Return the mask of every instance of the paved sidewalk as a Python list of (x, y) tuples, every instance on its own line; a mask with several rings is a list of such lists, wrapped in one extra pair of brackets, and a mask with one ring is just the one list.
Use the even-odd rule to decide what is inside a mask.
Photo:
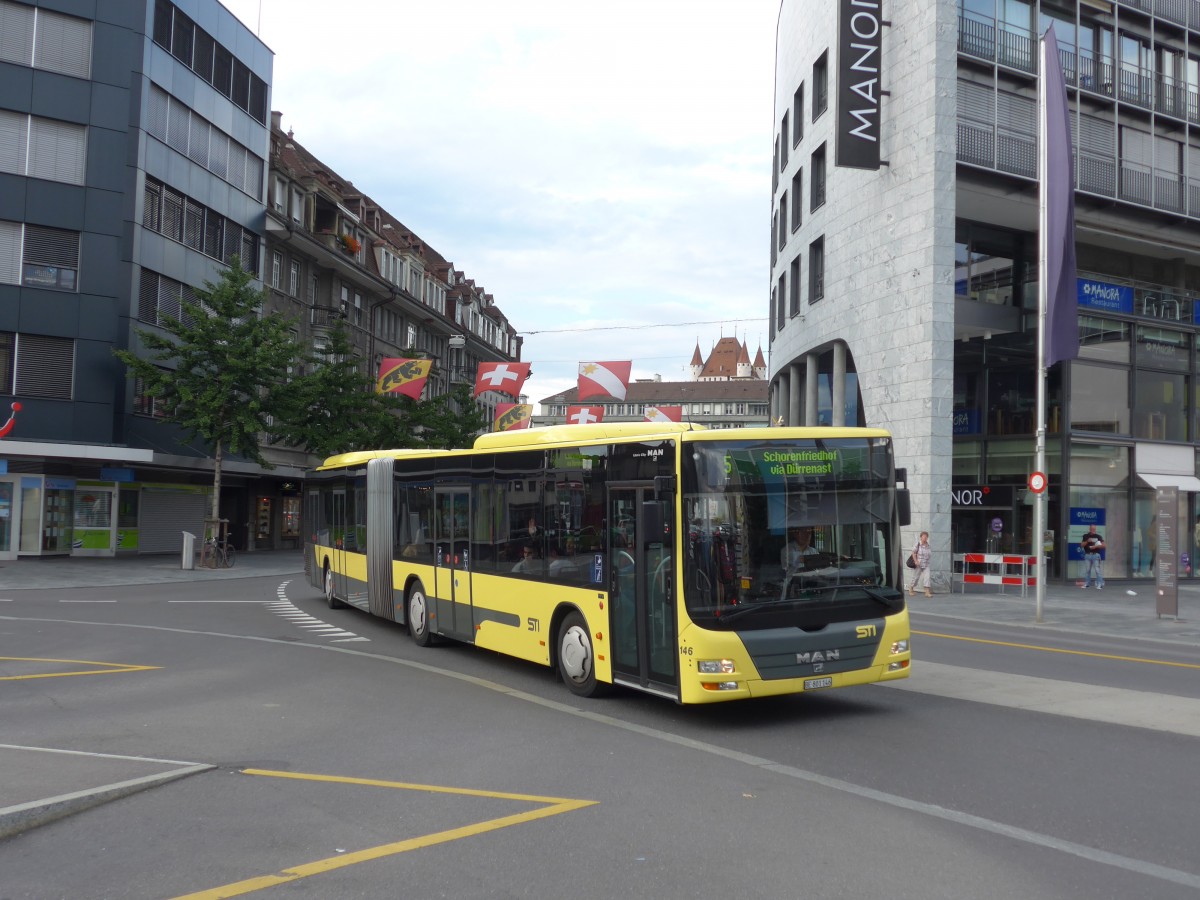
[(218, 580), (273, 575), (292, 575), (303, 572), (303, 556), (300, 550), (270, 550), (237, 553), (234, 567), (227, 569), (183, 568), (181, 554), (123, 556), (107, 558), (93, 557), (26, 557), (0, 562), (0, 591), (52, 588), (67, 588)]
[(996, 585), (966, 585), (966, 592), (957, 584), (952, 593), (908, 597), (910, 610), (915, 614), (924, 613), (966, 620), (1114, 637), (1156, 640), (1190, 646), (1200, 651), (1200, 584), (1181, 584), (1178, 589), (1178, 617), (1158, 617), (1156, 610), (1156, 589), (1153, 581), (1145, 578), (1123, 581), (1109, 580), (1103, 590), (1079, 588), (1075, 583), (1046, 585), (1042, 607), (1042, 622), (1037, 621), (1037, 604), (1034, 588), (1030, 587), (1027, 596), (1021, 597), (1019, 587), (1006, 587), (1003, 594)]

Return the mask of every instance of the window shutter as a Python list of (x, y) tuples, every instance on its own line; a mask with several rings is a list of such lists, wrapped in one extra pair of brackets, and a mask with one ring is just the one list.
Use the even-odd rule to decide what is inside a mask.
[(86, 20), (54, 13), (39, 8), (38, 12), (34, 53), (34, 63), (36, 67), (87, 79), (90, 73), (92, 38), (92, 24)]
[(72, 396), (74, 340), (66, 338), (19, 334), (17, 343), (16, 380), (14, 393), (20, 395), (70, 400)]
[(205, 208), (191, 199), (186, 199), (185, 204), (184, 233), (184, 242), (186, 246), (196, 250), (203, 250), (203, 233)]
[(190, 117), (190, 112), (183, 104), (169, 97), (166, 141), (169, 146), (181, 153), (186, 155), (189, 137)]
[(209, 155), (209, 144), (211, 125), (198, 115), (192, 115), (190, 121), (190, 136), (187, 150), (189, 157), (203, 167), (208, 169)]
[(84, 126), (34, 117), (30, 119), (28, 174), (33, 177), (74, 184), (84, 184), (86, 158), (85, 154), (86, 130)]
[(34, 8), (26, 5), (0, 0), (0, 60), (26, 66), (31, 65), (33, 33)]
[(0, 110), (0, 171), (21, 175), (25, 175), (25, 168), (29, 117), (24, 114)]
[(160, 231), (160, 223), (161, 185), (152, 179), (146, 177), (143, 195), (143, 215), (142, 222), (143, 226), (152, 231), (156, 232)]
[(0, 221), (0, 283), (20, 284), (21, 260), (21, 237), (22, 229), (19, 223)]
[(217, 129), (212, 129), (209, 151), (209, 168), (214, 174), (223, 179), (227, 178), (230, 139)]
[(24, 262), (44, 265), (76, 269), (78, 265), (79, 247), (79, 232), (26, 225), (24, 251)]
[(137, 316), (139, 320), (152, 324), (157, 324), (157, 296), (159, 275), (144, 269), (141, 272), (138, 311)]
[(168, 95), (162, 90), (154, 86), (150, 87), (145, 123), (148, 133), (161, 141), (166, 142), (167, 134), (168, 104)]

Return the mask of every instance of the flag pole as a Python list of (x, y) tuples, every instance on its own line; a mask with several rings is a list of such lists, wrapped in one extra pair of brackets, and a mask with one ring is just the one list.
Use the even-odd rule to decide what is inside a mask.
[[(1046, 474), (1046, 375), (1045, 354), (1046, 326), (1049, 292), (1049, 275), (1048, 152), (1048, 139), (1047, 74), (1049, 70), (1046, 36), (1042, 35), (1039, 41), (1040, 69), (1038, 100), (1038, 174), (1039, 196), (1038, 245), (1038, 301), (1036, 409), (1035, 471)], [(1035, 564), (1036, 623), (1042, 624), (1046, 576), (1044, 541), (1046, 518), (1046, 490), (1034, 494), (1033, 552)]]

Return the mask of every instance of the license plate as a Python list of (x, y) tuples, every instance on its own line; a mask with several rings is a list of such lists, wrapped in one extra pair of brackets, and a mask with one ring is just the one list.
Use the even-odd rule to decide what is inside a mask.
[(832, 687), (833, 682), (832, 677), (821, 677), (823, 678), (806, 679), (803, 683), (803, 690), (809, 690)]

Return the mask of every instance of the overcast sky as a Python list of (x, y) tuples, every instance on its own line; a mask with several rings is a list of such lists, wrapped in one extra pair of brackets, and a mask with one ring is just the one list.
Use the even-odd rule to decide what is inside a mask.
[(525, 339), (522, 358), (534, 365), (526, 390), (532, 403), (575, 384), (578, 361), (633, 359), (633, 377), (683, 378), (697, 339), (704, 354), (720, 336), (735, 334), (765, 353), (768, 304), (774, 45), (778, 0), (605, 0), (364, 0), (342, 4), (309, 0), (222, 0), (275, 52), (272, 103), (297, 141), (385, 208), (489, 293)]

